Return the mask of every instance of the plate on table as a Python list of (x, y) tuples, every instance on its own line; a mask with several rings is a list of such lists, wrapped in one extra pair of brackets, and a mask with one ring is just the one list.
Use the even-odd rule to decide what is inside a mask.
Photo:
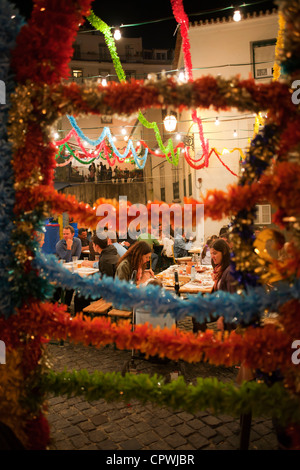
[(99, 272), (99, 270), (95, 268), (86, 267), (82, 267), (77, 270), (77, 271), (78, 274), (83, 275), (89, 275)]

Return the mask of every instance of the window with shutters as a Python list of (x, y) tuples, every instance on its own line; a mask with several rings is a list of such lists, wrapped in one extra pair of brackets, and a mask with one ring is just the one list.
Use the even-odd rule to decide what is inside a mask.
[(192, 174), (190, 173), (189, 172), (188, 179), (189, 195), (190, 196), (192, 196)]
[(80, 44), (76, 44), (76, 42), (73, 46), (74, 52), (73, 56), (73, 60), (79, 60), (81, 57), (81, 49)]
[(159, 168), (160, 185), (161, 199), (163, 201), (165, 201), (165, 169), (164, 165), (161, 165)]
[(254, 222), (255, 224), (264, 225), (270, 224), (272, 223), (271, 210), (271, 205), (269, 204), (263, 204), (261, 205), (256, 205), (257, 210), (256, 217), (255, 221)]
[(272, 78), (273, 76), (273, 67), (275, 59), (275, 53), (276, 39), (269, 39), (271, 40), (258, 41), (252, 43), (253, 70), (255, 79)]
[(73, 69), (72, 71), (72, 75), (74, 78), (78, 78), (83, 77), (83, 70), (81, 69)]
[(179, 190), (179, 181), (175, 181), (177, 182), (173, 182), (173, 198), (174, 200), (178, 200), (180, 195)]
[(107, 46), (103, 44), (99, 44), (99, 61), (106, 61), (111, 60), (110, 54)]

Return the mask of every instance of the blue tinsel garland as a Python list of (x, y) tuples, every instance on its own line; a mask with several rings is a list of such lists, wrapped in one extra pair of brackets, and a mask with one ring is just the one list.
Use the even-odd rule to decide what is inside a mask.
[(10, 242), (12, 231), (14, 227), (13, 222), (14, 218), (13, 211), (15, 200), (13, 170), (11, 165), (12, 153), (11, 145), (8, 141), (7, 134), (7, 129), (8, 117), (10, 106), (10, 94), (14, 91), (15, 85), (12, 73), (10, 69), (10, 55), (11, 51), (15, 46), (16, 38), (24, 22), (15, 9), (10, 3), (5, 0), (0, 0), (0, 79), (5, 83), (6, 93), (6, 104), (0, 104), (0, 271), (1, 275), (0, 280), (0, 315), (7, 317), (13, 313), (13, 305), (11, 294), (10, 272), (13, 261)]
[(75, 118), (72, 116), (67, 116), (70, 123), (77, 133), (80, 138), (91, 145), (96, 146), (102, 142), (104, 138), (108, 138), (110, 144), (114, 152), (120, 160), (125, 160), (130, 152), (131, 151), (134, 158), (135, 162), (139, 169), (143, 169), (145, 165), (147, 160), (148, 151), (147, 147), (143, 156), (138, 155), (135, 150), (131, 139), (128, 140), (126, 149), (122, 155), (115, 146), (112, 137), (110, 128), (106, 127), (105, 126), (99, 138), (95, 140), (93, 140), (87, 137), (82, 131), (78, 125)]
[(157, 286), (150, 285), (138, 288), (133, 284), (108, 277), (100, 278), (96, 276), (84, 278), (75, 273), (70, 272), (57, 262), (57, 258), (53, 255), (44, 256), (38, 252), (34, 262), (34, 267), (40, 271), (40, 275), (51, 282), (68, 289), (73, 289), (83, 296), (95, 299), (102, 297), (107, 301), (112, 302), (115, 308), (123, 309), (140, 308), (150, 309), (153, 315), (170, 313), (175, 320), (180, 320), (188, 315), (194, 317), (199, 323), (208, 322), (222, 315), (227, 323), (241, 324), (245, 327), (260, 318), (266, 311), (275, 312), (287, 301), (293, 298), (300, 299), (300, 279), (297, 279), (293, 285), (283, 282), (277, 285), (272, 291), (268, 292), (262, 287), (249, 288), (240, 295), (220, 291), (207, 295), (189, 295), (187, 299), (179, 298), (173, 293)]

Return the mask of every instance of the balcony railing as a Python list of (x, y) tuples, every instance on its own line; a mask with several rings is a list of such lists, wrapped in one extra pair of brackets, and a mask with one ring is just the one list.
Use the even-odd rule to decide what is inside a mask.
[(55, 182), (71, 182), (84, 183), (88, 182), (103, 183), (114, 183), (137, 182), (144, 182), (143, 170), (138, 169), (125, 171), (119, 170), (111, 172), (106, 171), (101, 174), (98, 170), (95, 176), (90, 175), (88, 172), (84, 172), (83, 170), (79, 170), (69, 166), (63, 167), (57, 167), (55, 170), (55, 174), (54, 178)]
[[(119, 54), (119, 57), (122, 63), (154, 63), (167, 64), (171, 63), (172, 59), (173, 59), (173, 55), (168, 53), (165, 58), (160, 58), (153, 54), (139, 52), (133, 55), (129, 54)], [(111, 56), (107, 52), (107, 54), (92, 52), (77, 52), (73, 54), (72, 60), (84, 61), (105, 62), (112, 62)]]

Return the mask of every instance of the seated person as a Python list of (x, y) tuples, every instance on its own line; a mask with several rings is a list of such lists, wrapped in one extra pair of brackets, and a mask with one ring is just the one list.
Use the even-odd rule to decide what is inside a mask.
[(217, 237), (218, 236), (214, 235), (208, 238), (204, 247), (201, 254), (201, 264), (206, 265), (211, 265), (211, 260), (210, 247)]
[(58, 258), (66, 261), (67, 262), (71, 262), (73, 256), (77, 256), (79, 260), (81, 253), (81, 240), (74, 236), (75, 232), (74, 228), (70, 225), (63, 228), (63, 237), (56, 245), (56, 254)]
[(153, 248), (154, 244), (155, 246), (159, 246), (160, 244), (158, 240), (152, 234), (147, 232), (146, 229), (142, 228), (141, 233), (137, 239), (139, 241), (144, 241), (150, 245), (151, 249), (151, 263), (153, 271), (155, 271), (158, 261), (159, 257), (158, 254), (154, 252)]
[[(85, 253), (89, 258), (89, 260), (95, 260), (95, 253), (92, 242), (91, 243), (87, 237), (87, 229), (85, 228), (80, 228), (78, 231), (78, 237), (81, 241), (82, 246), (80, 259), (84, 259)], [(89, 252), (87, 253), (84, 252)]]
[[(96, 236), (92, 239), (94, 251), (100, 254), (98, 262), (89, 261), (85, 261), (81, 264), (84, 266), (98, 265), (100, 276), (101, 277), (104, 275), (110, 277), (115, 277), (116, 267), (120, 257), (117, 252), (116, 248), (112, 245), (108, 244), (108, 238), (101, 239)], [(74, 302), (75, 312), (76, 313), (80, 311), (85, 307), (91, 303), (91, 299), (80, 296), (76, 294)]]
[(175, 233), (174, 246), (174, 257), (177, 258), (187, 257), (189, 256), (188, 249), (189, 251), (192, 247), (192, 242), (186, 240), (186, 236), (182, 229), (177, 229)]
[[(79, 260), (81, 253), (81, 243), (80, 238), (74, 237), (75, 231), (71, 225), (68, 225), (63, 228), (63, 237), (56, 245), (56, 254), (59, 260), (64, 260), (67, 262), (71, 262), (73, 256), (77, 256)], [(71, 289), (65, 289), (65, 295), (64, 302), (69, 308), (71, 303), (74, 291)], [(57, 288), (55, 292), (53, 297), (56, 302), (62, 297), (62, 288)]]
[(127, 249), (127, 248), (118, 242), (116, 237), (116, 233), (112, 231), (108, 231), (107, 234), (108, 239), (108, 243), (109, 245), (113, 245), (116, 249), (120, 257), (124, 255), (126, 253)]
[(127, 251), (120, 259), (118, 263), (116, 271), (116, 276), (121, 280), (131, 281), (135, 273), (136, 277), (134, 282), (138, 285), (147, 281), (150, 277), (154, 279), (154, 274), (152, 270), (147, 270), (147, 265), (150, 260), (151, 254), (151, 248), (149, 244), (144, 241), (138, 241), (130, 247)]

